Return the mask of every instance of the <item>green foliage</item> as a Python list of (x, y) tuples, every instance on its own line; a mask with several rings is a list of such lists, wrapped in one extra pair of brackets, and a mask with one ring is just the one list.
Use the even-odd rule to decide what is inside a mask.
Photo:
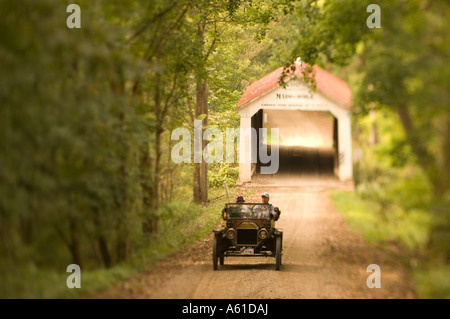
[[(381, 29), (366, 29), (363, 23), (355, 24), (350, 16), (361, 15), (361, 7), (344, 5), (341, 10), (341, 2), (326, 1), (330, 9), (334, 5), (334, 10), (325, 10), (324, 16), (334, 16), (338, 28), (331, 29), (329, 35), (333, 35), (329, 47), (334, 47), (337, 42), (350, 47), (350, 51), (336, 51), (339, 60), (351, 64), (350, 69), (359, 74), (353, 80), (355, 122), (358, 129), (364, 128), (358, 142), (364, 154), (364, 159), (355, 166), (359, 194), (365, 199), (377, 203), (378, 214), (386, 220), (389, 208), (407, 212), (406, 216), (413, 221), (410, 211), (423, 211), (428, 214), (429, 222), (426, 250), (427, 261), (420, 276), (419, 292), (425, 296), (448, 296), (448, 281), (438, 282), (447, 271), (450, 254), (449, 241), (450, 227), (448, 194), (450, 189), (450, 110), (449, 81), (450, 69), (447, 60), (450, 53), (450, 44), (448, 32), (448, 18), (450, 7), (448, 1), (395, 0), (381, 2)], [(375, 111), (377, 118), (375, 122), (379, 140), (376, 145), (367, 146), (368, 125), (365, 116)], [(353, 51), (355, 58), (347, 60), (348, 53)], [(344, 1), (350, 3), (367, 5), (358, 1)], [(318, 25), (331, 22), (325, 18)], [(429, 271), (437, 271), (436, 276)]]
[[(73, 298), (89, 296), (119, 281), (144, 269), (150, 263), (165, 257), (183, 248), (188, 244), (207, 235), (221, 220), (221, 210), (227, 198), (216, 200), (204, 206), (196, 205), (189, 201), (175, 201), (162, 205), (158, 211), (158, 215), (160, 218), (161, 230), (160, 234), (153, 234), (151, 238), (147, 238), (146, 243), (132, 253), (126, 262), (112, 267), (108, 269), (82, 270), (82, 284), (81, 289), (67, 289), (66, 281), (68, 274), (65, 270), (57, 271), (43, 269), (30, 264), (19, 264), (9, 270), (7, 276), (1, 276), (2, 286), (0, 293), (0, 298)], [(211, 195), (217, 196), (214, 190)]]
[[(405, 196), (405, 194), (409, 195), (408, 188), (400, 187), (397, 192), (390, 193), (391, 205), (381, 217), (380, 210), (382, 206), (377, 198), (369, 197), (364, 198), (357, 192), (332, 191), (330, 197), (334, 206), (340, 212), (351, 227), (368, 241), (377, 243), (392, 242), (398, 243), (405, 253), (401, 253), (409, 258), (409, 264), (418, 296), (422, 298), (449, 298), (450, 293), (449, 267), (444, 255), (448, 255), (449, 230), (448, 209), (450, 201), (439, 203), (433, 203), (425, 208), (419, 208), (422, 204), (417, 205), (418, 198)], [(429, 214), (433, 210), (436, 214)], [(416, 194), (420, 199), (420, 194)], [(393, 205), (394, 201), (397, 205)]]
[[(228, 187), (233, 187), (238, 179), (239, 173), (239, 166), (237, 163), (237, 139), (231, 139), (232, 136), (227, 135), (227, 129), (235, 129), (239, 127), (239, 117), (233, 109), (221, 112), (211, 112), (209, 124), (210, 123), (209, 127), (213, 127), (218, 129), (222, 132), (223, 141), (221, 144), (223, 148), (223, 156), (220, 163), (213, 163), (208, 166), (208, 183), (210, 188), (224, 188), (224, 182), (226, 182)], [(229, 150), (227, 150), (227, 139), (229, 139), (229, 143), (233, 145), (232, 151), (234, 156), (231, 158), (232, 154), (228, 154)], [(232, 163), (227, 163), (227, 156), (230, 157)]]
[(418, 295), (422, 298), (435, 299), (450, 299), (450, 266), (441, 266), (440, 264), (437, 266), (424, 267), (418, 271), (414, 273), (414, 279), (416, 283)]
[[(297, 47), (292, 53), (290, 61), (299, 55), (308, 63), (330, 62), (337, 65), (351, 65), (352, 70), (360, 75), (353, 83), (354, 99), (353, 113), (361, 115), (366, 114), (371, 110), (387, 108), (395, 112), (401, 121), (401, 129), (406, 133), (405, 138), (395, 146), (402, 148), (403, 156), (410, 152), (431, 183), (435, 197), (440, 197), (450, 188), (448, 164), (450, 157), (450, 115), (449, 82), (443, 79), (449, 77), (450, 68), (444, 61), (448, 59), (450, 49), (448, 31), (448, 16), (450, 9), (448, 1), (401, 0), (380, 2), (381, 14), (381, 29), (369, 29), (366, 24), (366, 9), (370, 1), (344, 0), (346, 1), (323, 1), (321, 5), (316, 1), (306, 1), (306, 5), (297, 9), (300, 15), (310, 17), (311, 23), (299, 27), (299, 32), (305, 35), (298, 42)], [(397, 163), (401, 165), (407, 158), (403, 158)]]
[(221, 163), (217, 163), (219, 164), (214, 164), (210, 165), (210, 168), (208, 176), (209, 182), (209, 187), (218, 188), (224, 188), (224, 182), (226, 182), (227, 186), (230, 187), (234, 186), (239, 176), (239, 168), (237, 164)]
[(430, 209), (432, 213), (433, 219), (433, 231), (430, 236), (430, 249), (433, 254), (442, 258), (448, 265), (450, 258), (450, 194), (446, 193), (440, 200), (432, 202)]
[[(376, 110), (375, 116), (359, 117), (356, 125), (358, 133), (356, 141), (364, 155), (354, 166), (355, 180), (358, 192), (363, 198), (371, 198), (387, 205), (394, 204), (403, 206), (407, 208), (424, 208), (431, 200), (432, 189), (426, 176), (418, 166), (404, 133), (401, 129), (401, 125), (393, 112), (387, 109)], [(369, 131), (376, 135), (376, 144), (369, 145), (364, 141), (369, 141)]]
[(420, 249), (424, 249), (428, 242), (428, 237), (431, 225), (431, 219), (425, 210), (411, 209), (406, 210), (400, 206), (383, 207), (376, 199), (364, 199), (359, 197), (357, 193), (338, 191), (333, 191), (330, 196), (336, 209), (343, 214), (347, 222), (369, 242), (386, 242), (393, 241), (397, 242), (410, 252), (414, 252)]
[[(359, 116), (355, 124), (357, 132), (355, 142), (361, 148), (363, 155), (354, 166), (356, 193), (336, 193), (332, 195), (333, 202), (338, 210), (343, 213), (349, 223), (359, 230), (366, 240), (378, 242), (394, 241), (402, 246), (410, 258), (410, 265), (416, 285), (418, 295), (425, 298), (445, 298), (448, 294), (449, 283), (443, 276), (448, 272), (447, 259), (450, 254), (449, 247), (450, 222), (449, 213), (450, 202), (447, 197), (435, 198), (429, 178), (419, 166), (404, 133), (400, 128), (400, 122), (394, 111), (385, 108), (379, 109), (367, 116)], [(370, 132), (376, 132), (376, 143), (372, 145), (368, 144)]]
[[(192, 202), (192, 200), (187, 201), (177, 200), (162, 205), (158, 212), (160, 219), (161, 230), (159, 234), (154, 234), (140, 251), (132, 255), (130, 259), (130, 264), (133, 265), (133, 269), (141, 269), (150, 262), (166, 257), (198, 239), (203, 238), (213, 230), (221, 220), (221, 211), (226, 200), (224, 196), (222, 199), (212, 201), (205, 205), (198, 205)], [(213, 190), (211, 195), (213, 197), (218, 193)]]
[(136, 103), (131, 94), (129, 84), (139, 72), (144, 62), (130, 55), (119, 42), (120, 34), (102, 18), (101, 6), (88, 6), (88, 2), (82, 1), (82, 29), (72, 30), (66, 27), (66, 7), (63, 2), (45, 1), (1, 2), (0, 9), (5, 15), (0, 24), (0, 68), (6, 76), (0, 80), (0, 97), (2, 104), (0, 111), (0, 143), (1, 147), (0, 196), (0, 276), (2, 296), (47, 297), (45, 289), (55, 284), (56, 290), (64, 291), (67, 264), (78, 263), (85, 272), (103, 265), (110, 267), (124, 259), (142, 240), (141, 224), (143, 214), (136, 157), (138, 141), (145, 136), (141, 119), (136, 112)]
[[(19, 262), (26, 257), (32, 263), (62, 269), (73, 260), (82, 264), (82, 257), (94, 253), (87, 248), (102, 238), (113, 243), (129, 232), (129, 228), (139, 217), (139, 206), (134, 205), (139, 194), (137, 175), (133, 171), (136, 140), (141, 132), (137, 130), (140, 120), (134, 113), (132, 100), (124, 85), (139, 72), (140, 61), (132, 58), (116, 44), (117, 39), (107, 29), (107, 25), (94, 18), (99, 12), (96, 7), (85, 11), (82, 31), (72, 31), (65, 26), (65, 6), (49, 1), (26, 1), (20, 4), (3, 3), (1, 12), (8, 12), (7, 18), (2, 19), (1, 70), (8, 76), (0, 84), (0, 97), (3, 102), (1, 113), (1, 143), (2, 148), (0, 181), (2, 194), (0, 201), (1, 224), (8, 225), (2, 232), (2, 256)], [(61, 251), (60, 244), (67, 246), (70, 255)], [(22, 15), (22, 10), (33, 13), (29, 16)], [(21, 256), (22, 248), (28, 252)], [(88, 267), (96, 264), (85, 262)], [(115, 259), (113, 255), (103, 257)]]
[[(221, 129), (239, 127), (239, 118), (233, 109), (248, 82), (260, 76), (265, 60), (252, 64), (255, 55), (265, 47), (252, 49), (251, 41), (262, 41), (269, 25), (283, 11), (289, 11), (289, 1), (176, 1), (77, 1), (81, 8), (82, 29), (67, 29), (66, 2), (24, 0), (19, 2), (1, 2), (0, 9), (4, 16), (0, 21), (0, 69), (3, 75), (0, 80), (0, 152), (0, 251), (0, 266), (1, 296), (44, 297), (61, 294), (66, 296), (65, 269), (69, 263), (78, 263), (94, 289), (129, 273), (120, 267), (127, 262), (138, 264), (177, 249), (185, 243), (204, 235), (217, 223), (216, 206), (213, 214), (199, 206), (187, 205), (192, 185), (192, 165), (176, 165), (170, 161), (170, 132), (174, 127), (191, 126), (197, 80), (204, 77), (210, 84), (210, 108), (218, 112), (210, 117), (210, 124)], [(231, 187), (237, 179), (237, 165), (217, 164), (210, 167), (211, 186), (226, 180)]]

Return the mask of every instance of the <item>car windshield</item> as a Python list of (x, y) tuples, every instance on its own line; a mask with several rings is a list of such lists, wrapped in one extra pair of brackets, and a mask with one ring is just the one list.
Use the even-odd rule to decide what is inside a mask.
[(242, 204), (230, 203), (226, 205), (227, 217), (231, 219), (245, 218), (260, 219), (266, 219), (270, 218), (270, 210), (271, 204), (255, 203), (248, 203)]

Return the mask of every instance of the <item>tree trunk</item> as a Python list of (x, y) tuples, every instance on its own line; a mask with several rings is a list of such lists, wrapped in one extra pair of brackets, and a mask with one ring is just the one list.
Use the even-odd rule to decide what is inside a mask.
[(153, 193), (154, 187), (152, 187), (151, 182), (150, 174), (149, 174), (151, 167), (151, 160), (148, 143), (144, 142), (141, 146), (140, 153), (140, 183), (142, 191), (142, 196), (143, 210), (147, 213), (144, 217), (142, 228), (145, 233), (151, 233), (156, 232), (157, 226), (152, 217), (147, 215), (153, 210)]
[(100, 235), (98, 239), (98, 243), (100, 251), (104, 265), (106, 268), (110, 268), (112, 264), (111, 259), (111, 258), (107, 244), (107, 243), (103, 235)]
[[(197, 71), (195, 117), (197, 120), (200, 115), (204, 114), (205, 116), (202, 121), (201, 144), (201, 154), (206, 145), (206, 141), (203, 139), (203, 135), (208, 122), (208, 90), (206, 77), (205, 62), (207, 61), (202, 61)], [(194, 179), (193, 192), (194, 201), (197, 203), (206, 203), (208, 199), (208, 166), (206, 162), (204, 162), (202, 157), (201, 163), (194, 163), (194, 170), (193, 175)], [(202, 46), (204, 46), (204, 35), (206, 24), (205, 20), (203, 23), (199, 23), (198, 28), (198, 32), (199, 36), (202, 40)]]
[[(439, 197), (442, 195), (445, 189), (445, 182), (443, 180), (445, 170), (439, 169), (438, 165), (434, 157), (427, 151), (426, 142), (427, 136), (422, 136), (419, 129), (417, 131), (407, 107), (401, 107), (396, 110), (399, 116), (403, 127), (412, 150), (416, 157), (419, 165), (427, 176), (433, 188), (433, 192), (434, 196)], [(443, 145), (447, 145), (448, 147), (448, 142), (444, 142)], [(445, 146), (443, 148), (445, 153)]]
[(154, 185), (152, 206), (153, 209), (157, 209), (159, 205), (160, 171), (161, 145), (161, 135), (163, 131), (162, 126), (163, 118), (161, 110), (161, 100), (160, 93), (161, 79), (161, 75), (159, 72), (156, 74), (155, 85), (154, 101), (155, 107), (156, 125), (155, 132), (155, 149), (154, 176), (154, 180), (153, 185)]
[(438, 196), (442, 196), (446, 192), (450, 190), (450, 117), (448, 114), (441, 125), (443, 125), (442, 144), (441, 142), (442, 152), (441, 159), (439, 165), (439, 171), (443, 174), (439, 174), (439, 186), (437, 190)]
[[(197, 203), (203, 203), (207, 202), (208, 198), (208, 166), (206, 162), (202, 159), (201, 163), (194, 163), (194, 185), (193, 189), (194, 201)], [(202, 129), (201, 136), (203, 137), (204, 132), (208, 121), (207, 114), (208, 116), (208, 108), (207, 104), (208, 98), (208, 90), (206, 80), (201, 80), (197, 82), (196, 99), (195, 116), (197, 119), (200, 115), (204, 114), (206, 115), (202, 121)], [(201, 146), (202, 144), (201, 150), (202, 152), (206, 145), (206, 141), (202, 137)]]
[(81, 257), (79, 240), (77, 232), (78, 230), (78, 225), (76, 221), (72, 218), (71, 217), (69, 221), (70, 235), (70, 239), (69, 248), (73, 262), (73, 263), (78, 265), (78, 266), (82, 267), (82, 262)]
[(33, 241), (33, 225), (32, 221), (29, 216), (24, 215), (26, 214), (21, 214), (20, 216), (19, 214), (20, 228), (20, 232), (23, 243), (27, 245), (31, 245)]
[[(115, 197), (115, 204), (119, 215), (115, 222), (116, 222), (116, 251), (117, 261), (122, 261), (127, 258), (128, 250), (129, 233), (126, 221), (128, 217), (129, 208), (127, 204), (127, 195), (128, 197), (127, 188), (127, 154), (129, 151), (128, 143), (124, 141), (124, 149), (119, 149), (120, 166), (117, 173), (119, 184), (116, 186), (119, 188), (119, 192)], [(125, 120), (125, 114), (122, 110), (119, 115), (121, 134), (123, 136), (127, 136)], [(122, 79), (120, 87), (120, 91), (116, 90), (116, 93), (123, 94), (124, 90), (124, 82)]]
[(98, 211), (94, 211), (94, 224), (96, 228), (98, 249), (99, 248), (103, 263), (106, 268), (110, 268), (112, 264), (111, 255), (110, 255), (106, 239), (103, 234), (103, 231), (101, 223), (99, 218), (99, 214)]

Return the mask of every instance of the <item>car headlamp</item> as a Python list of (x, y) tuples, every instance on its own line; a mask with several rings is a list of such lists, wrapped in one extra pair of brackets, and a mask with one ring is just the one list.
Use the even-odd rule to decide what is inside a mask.
[(268, 231), (264, 228), (263, 228), (259, 230), (258, 235), (261, 239), (266, 239), (268, 236)]
[(226, 232), (225, 236), (229, 239), (231, 240), (235, 238), (236, 237), (236, 233), (234, 229), (230, 228), (232, 229), (228, 229)]

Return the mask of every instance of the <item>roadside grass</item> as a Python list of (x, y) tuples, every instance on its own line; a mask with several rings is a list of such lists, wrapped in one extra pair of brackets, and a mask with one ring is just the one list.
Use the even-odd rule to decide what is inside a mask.
[(396, 241), (404, 248), (411, 252), (423, 249), (428, 239), (428, 232), (431, 225), (431, 219), (427, 212), (417, 209), (412, 209), (407, 211), (397, 206), (387, 208), (383, 208), (378, 202), (360, 198), (354, 191), (343, 191), (335, 190), (330, 193), (330, 197), (334, 206), (344, 217), (349, 225), (359, 232), (362, 237), (369, 242), (381, 242)]
[[(0, 299), (12, 298), (27, 299), (31, 298), (44, 299), (89, 298), (94, 296), (98, 292), (106, 289), (112, 285), (133, 275), (143, 270), (151, 264), (183, 248), (197, 240), (206, 236), (221, 222), (221, 211), (224, 205), (228, 200), (222, 189), (211, 189), (209, 193), (209, 202), (204, 205), (197, 205), (187, 199), (183, 198), (162, 206), (159, 211), (160, 217), (160, 232), (154, 235), (146, 242), (125, 261), (108, 269), (81, 269), (81, 288), (75, 288), (69, 289), (66, 284), (67, 278), (71, 275), (64, 269), (57, 271), (50, 269), (42, 269), (33, 265), (19, 265), (12, 267), (8, 265), (3, 266), (11, 271), (0, 274)], [(230, 196), (234, 196), (234, 188), (229, 188)]]
[(399, 205), (392, 205), (385, 207), (377, 201), (366, 198), (361, 198), (357, 192), (351, 191), (333, 190), (329, 192), (331, 201), (336, 210), (342, 214), (348, 225), (369, 243), (384, 243), (395, 242), (402, 248), (406, 255), (408, 260), (405, 264), (411, 272), (411, 276), (415, 286), (417, 297), (422, 298), (450, 298), (450, 267), (442, 260), (435, 256), (429, 251), (427, 246), (433, 221), (432, 214), (424, 209), (416, 208), (406, 208)]
[(417, 293), (421, 298), (436, 299), (450, 299), (450, 265), (445, 265), (442, 261), (438, 261), (434, 263), (434, 265), (430, 262), (428, 266), (422, 267), (413, 273), (413, 279), (416, 283), (416, 287)]
[(40, 269), (32, 265), (25, 266), (21, 266), (13, 270), (13, 272), (1, 277), (2, 291), (0, 298), (5, 299), (55, 299), (78, 298), (83, 295), (87, 295), (99, 289), (106, 287), (118, 280), (123, 279), (132, 274), (133, 270), (130, 266), (124, 265), (120, 265), (107, 269), (81, 271), (81, 289), (69, 289), (65, 283), (70, 273), (66, 273), (64, 269), (59, 272), (54, 270)]

